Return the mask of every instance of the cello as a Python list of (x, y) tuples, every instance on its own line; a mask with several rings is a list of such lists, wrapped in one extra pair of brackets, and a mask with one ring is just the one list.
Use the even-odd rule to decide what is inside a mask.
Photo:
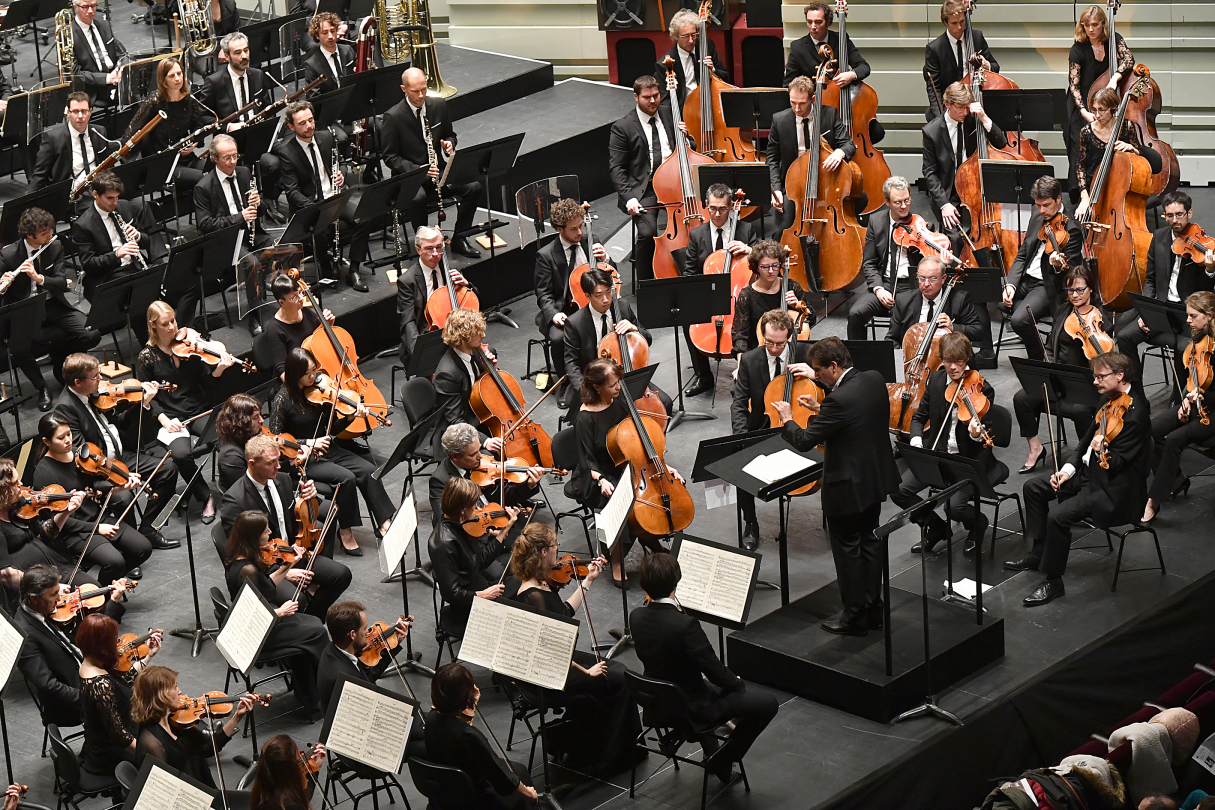
[(432, 330), (442, 329), (452, 311), (463, 308), (479, 311), (479, 300), (468, 284), (459, 284), (461, 291), (458, 295), (445, 262), (440, 261), (440, 271), (444, 285), (430, 294), (426, 304), (425, 313), (426, 319)]
[[(499, 370), (487, 357), (481, 347), (472, 352), (486, 370), (478, 377), (469, 394), (469, 404), (480, 421), (495, 435), (503, 438), (503, 455), (525, 460), (528, 466), (554, 467), (550, 437), (542, 427), (530, 418), (534, 406), (529, 409), (518, 382), (511, 374)], [(557, 390), (555, 385), (550, 391)]]
[(933, 307), (934, 318), (932, 323), (922, 322), (912, 325), (904, 335), (902, 345), (904, 356), (904, 383), (887, 383), (890, 409), (890, 430), (901, 433), (909, 433), (912, 419), (922, 399), (929, 377), (942, 363), (939, 352), (939, 340), (946, 332), (936, 326), (936, 317), (945, 312), (951, 294), (965, 276), (959, 269), (947, 283), (938, 295)]
[(683, 123), (678, 98), (674, 59), (668, 55), (662, 62), (667, 74), (667, 83), (675, 132), (673, 151), (654, 173), (652, 183), (659, 205), (666, 208), (667, 220), (664, 232), (655, 238), (654, 273), (656, 278), (674, 278), (680, 274), (673, 252), (688, 247), (690, 231), (707, 220), (698, 197), (692, 173), (692, 166), (714, 162), (710, 157), (690, 149), (681, 127)]
[[(809, 321), (807, 304), (800, 302), (794, 307), (796, 315), (791, 313), (794, 324), (795, 335), (797, 339), (805, 341), (809, 340), (811, 328)], [(788, 300), (791, 256), (792, 249), (783, 245), (784, 259), (781, 272), (780, 311), (788, 313), (789, 309)], [(764, 340), (761, 325), (757, 323), (756, 332), (758, 341), (762, 344)]]
[(1118, 152), (1115, 148), (1130, 101), (1148, 91), (1148, 69), (1142, 65), (1135, 65), (1134, 73), (1138, 78), (1121, 100), (1100, 165), (1089, 186), (1089, 205), (1079, 220), (1084, 235), (1083, 254), (1092, 279), (1097, 277), (1101, 300), (1116, 309), (1126, 309), (1131, 305), (1127, 293), (1140, 293), (1146, 274), (1146, 264), (1152, 236), (1146, 225), (1146, 200), (1152, 189), (1150, 164), (1140, 155)]
[(580, 264), (571, 271), (567, 284), (567, 288), (574, 301), (581, 307), (587, 306), (589, 300), (586, 294), (581, 290), (581, 276), (592, 267), (590, 262), (594, 261), (596, 268), (605, 272), (612, 277), (614, 283), (618, 288), (621, 282), (616, 268), (609, 263), (597, 261), (593, 254), (594, 242), (591, 230), (591, 223), (593, 218), (590, 213), (590, 202), (583, 202), (582, 207), (584, 212), (585, 232), (585, 244), (584, 248), (588, 257), (588, 262)]
[(865, 232), (855, 219), (855, 202), (863, 189), (860, 169), (853, 163), (845, 160), (835, 170), (822, 169), (822, 162), (833, 151), (821, 136), (821, 113), (826, 74), (835, 64), (829, 46), (823, 45), (819, 49), (824, 58), (816, 74), (816, 86), (813, 106), (810, 144), (817, 144), (817, 148), (810, 147), (790, 165), (785, 185), (786, 205), (794, 205), (796, 213), (791, 226), (782, 233), (780, 241), (791, 250), (803, 277), (797, 279), (806, 290), (826, 292), (845, 288), (858, 276), (863, 256)]
[[(797, 377), (790, 369), (796, 358), (798, 337), (795, 331), (789, 335), (784, 373), (771, 380), (765, 389), (764, 400), (767, 404), (765, 411), (772, 427), (780, 427), (785, 423), (772, 403), (776, 401), (782, 401), (790, 405), (791, 419), (804, 430), (814, 418), (814, 414), (799, 401), (801, 396), (811, 396), (821, 404), (825, 397), (823, 389), (811, 380)], [(790, 493), (792, 495), (811, 494), (819, 489), (822, 483), (820, 478)]]
[[(638, 368), (643, 368), (648, 365), (649, 346), (638, 330), (622, 334), (613, 330), (601, 339), (597, 347), (599, 357), (614, 360), (622, 376)], [(635, 401), (634, 405), (640, 413), (653, 420), (664, 433), (670, 417), (656, 392), (648, 386), (643, 395)], [(619, 319), (614, 296), (610, 305), (613, 320), (618, 323)]]
[[(870, 213), (883, 205), (882, 185), (892, 175), (881, 150), (877, 149), (873, 135), (879, 103), (878, 95), (874, 89), (860, 80), (856, 80), (843, 89), (832, 83), (825, 85), (823, 103), (837, 109), (856, 149), (853, 160), (861, 170), (863, 188), (867, 196), (866, 210), (856, 213)], [(836, 15), (841, 53), (838, 57), (840, 74), (849, 72), (846, 32), (847, 0), (836, 0)]]
[[(729, 273), (731, 278), (730, 313), (724, 316), (715, 316), (710, 323), (694, 324), (689, 327), (689, 334), (693, 347), (712, 358), (719, 359), (732, 355), (732, 344), (731, 333), (735, 300), (742, 289), (750, 283), (751, 275), (747, 253), (732, 255), (728, 249), (711, 253), (706, 259), (701, 272), (706, 275)], [(740, 208), (747, 203), (743, 189), (735, 191), (735, 199), (730, 213), (731, 233), (737, 224)]]
[(699, 7), (698, 38), (696, 49), (696, 62), (699, 72), (698, 86), (686, 95), (682, 112), (689, 132), (699, 133), (697, 143), (702, 153), (720, 162), (756, 162), (757, 152), (751, 138), (743, 135), (741, 128), (730, 128), (726, 126), (720, 96), (721, 90), (733, 90), (737, 88), (721, 79), (705, 62), (708, 55), (707, 21), (712, 0), (702, 0)]

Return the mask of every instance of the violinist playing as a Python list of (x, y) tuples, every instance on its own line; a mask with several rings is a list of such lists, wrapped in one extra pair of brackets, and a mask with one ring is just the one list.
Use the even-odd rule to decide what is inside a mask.
[[(813, 379), (813, 372), (806, 361), (809, 351), (810, 343), (798, 342), (795, 362), (789, 363), (790, 338), (793, 331), (793, 321), (787, 312), (773, 310), (763, 314), (759, 321), (764, 337), (764, 344), (743, 354), (738, 363), (737, 379), (733, 387), (731, 410), (731, 427), (735, 435), (769, 427), (765, 397), (767, 385), (782, 374), (790, 372), (803, 379)], [(742, 544), (751, 551), (759, 547), (760, 538), (754, 496), (738, 489), (737, 501), (744, 520)]]
[(458, 637), (463, 635), (474, 598), (497, 599), (506, 590), (500, 581), (510, 559), (501, 546), (519, 512), (512, 507), (504, 507), (509, 519), (506, 527), (495, 535), (488, 534), (482, 538), (471, 537), (463, 528), (463, 522), (471, 517), (480, 497), (480, 490), (470, 479), (450, 478), (445, 486), (441, 502), (442, 521), (428, 544), (436, 582), (445, 604), (440, 613), (440, 624)]
[[(1091, 285), (1085, 265), (1070, 267), (1064, 278), (1064, 291), (1068, 301), (1055, 311), (1046, 346), (1047, 358), (1052, 362), (1084, 368), (1088, 363), (1085, 341), (1072, 336), (1068, 329), (1068, 317), (1074, 314), (1086, 323), (1099, 319), (1106, 329), (1111, 322), (1109, 313), (1098, 303), (1096, 289)], [(1021, 436), (1027, 439), (1028, 457), (1019, 474), (1030, 474), (1043, 460), (1044, 448), (1038, 437), (1041, 415), (1047, 411), (1041, 389), (1033, 391), (1020, 390), (1013, 396), (1013, 407)], [(1053, 418), (1070, 418), (1075, 426), (1077, 435), (1083, 435), (1093, 414), (1090, 408), (1065, 401), (1057, 401), (1052, 391), (1050, 408)], [(1113, 339), (1104, 331), (1093, 338), (1112, 346)], [(1096, 353), (1090, 344), (1089, 352)], [(1073, 318), (1073, 326), (1078, 322)]]
[[(360, 402), (351, 418), (332, 413), (333, 405), (316, 403), (313, 393), (320, 373), (316, 358), (305, 348), (293, 348), (288, 352), (284, 365), (284, 383), (272, 400), (267, 426), (273, 434), (289, 433), (316, 453), (309, 458), (307, 472), (310, 478), (335, 486), (342, 485), (338, 491), (338, 519), (343, 553), (352, 556), (363, 556), (351, 529), (362, 524), (356, 493), (360, 491), (380, 535), (386, 532), (395, 510), (382, 482), (373, 475), (375, 466), (369, 458), (370, 452), (352, 440), (336, 438), (352, 419), (367, 415), (367, 407)], [(333, 379), (325, 379), (326, 386), (336, 385)], [(332, 556), (331, 548), (326, 556)]]
[[(1011, 436), (1011, 415), (995, 403), (993, 387), (977, 373), (967, 367), (973, 356), (972, 344), (962, 333), (954, 332), (940, 338), (942, 365), (929, 378), (924, 395), (911, 423), (911, 445), (972, 459), (982, 468), (988, 481), (994, 486), (1008, 479), (1008, 467), (995, 458), (991, 445), (1008, 446)], [(937, 544), (949, 538), (951, 531), (949, 520), (958, 519), (970, 533), (963, 552), (971, 553), (988, 528), (989, 520), (967, 490), (961, 490), (949, 498), (945, 519), (929, 508), (912, 517), (913, 521), (925, 528), (927, 553), (931, 553)], [(918, 493), (926, 487), (909, 469), (903, 473), (899, 491), (891, 498), (902, 510), (921, 502)], [(966, 398), (978, 409), (986, 408), (985, 414), (970, 413)], [(918, 554), (922, 549), (918, 542), (910, 551)], [(964, 420), (959, 415), (964, 409), (968, 418)], [(959, 384), (964, 391), (956, 391)]]
[(852, 303), (848, 315), (848, 340), (865, 340), (868, 325), (874, 317), (888, 315), (893, 306), (896, 294), (917, 289), (914, 274), (922, 255), (916, 247), (899, 245), (894, 238), (895, 230), (899, 224), (911, 229), (913, 222), (910, 187), (908, 182), (903, 176), (893, 175), (883, 183), (883, 195), (887, 205), (870, 214), (868, 223), (861, 269), (868, 289)]
[[(321, 709), (327, 712), (336, 685), (343, 674), (360, 683), (375, 684), (393, 665), (393, 657), (390, 650), (386, 656), (382, 652), (379, 662), (371, 667), (359, 660), (368, 648), (368, 619), (365, 606), (358, 601), (348, 600), (335, 603), (326, 611), (325, 622), (331, 643), (326, 646), (318, 668), (317, 679)], [(400, 617), (390, 629), (402, 641), (410, 632), (410, 618)], [(415, 738), (415, 731), (411, 728), (410, 739)], [(421, 735), (420, 727), (416, 734)]]
[(1204, 290), (1189, 294), (1186, 300), (1187, 320), (1192, 336), (1187, 348), (1178, 354), (1185, 371), (1177, 377), (1178, 387), (1184, 391), (1180, 406), (1175, 409), (1167, 407), (1151, 419), (1151, 429), (1154, 440), (1154, 475), (1142, 519), (1142, 523), (1150, 523), (1158, 515), (1164, 504), (1183, 492), (1188, 494), (1190, 479), (1181, 473), (1180, 456), (1190, 444), (1207, 445), (1215, 435), (1215, 427), (1209, 418), (1210, 406), (1205, 405), (1205, 394), (1212, 381), (1212, 348), (1215, 343), (1215, 293)]
[[(596, 654), (575, 649), (564, 688), (560, 691), (545, 690), (545, 705), (563, 706), (571, 725), (568, 747), (562, 752), (569, 767), (593, 773), (611, 773), (619, 766), (628, 765), (640, 727), (636, 709), (629, 696), (624, 674), (627, 668), (617, 662), (601, 660)], [(511, 572), (520, 582), (518, 591), (511, 599), (539, 610), (565, 618), (577, 619), (579, 608), (586, 608), (586, 593), (607, 563), (601, 555), (588, 563), (585, 576), (579, 580), (576, 574), (570, 577), (574, 592), (564, 601), (558, 592), (560, 586), (553, 578), (559, 555), (557, 534), (551, 526), (534, 523), (528, 526), (514, 544), (510, 564)]]
[(977, 307), (971, 302), (966, 291), (958, 289), (951, 290), (947, 300), (943, 292), (947, 279), (945, 269), (940, 259), (933, 257), (924, 257), (916, 269), (917, 290), (900, 293), (896, 298), (886, 339), (901, 345), (908, 328), (917, 323), (935, 323), (936, 329), (950, 333), (957, 332), (965, 335), (973, 342), (977, 342), (982, 333), (982, 325)]
[[(153, 547), (147, 538), (124, 521), (120, 523), (100, 522), (93, 534), (93, 526), (101, 514), (101, 503), (90, 498), (84, 499), (72, 515), (67, 518), (53, 546), (60, 553), (74, 560), (84, 553), (84, 565), (100, 565), (98, 580), (105, 586), (124, 576), (133, 579), (142, 579), (141, 565), (152, 555)], [(37, 428), (41, 441), (37, 450), (42, 453), (35, 468), (33, 486), (38, 490), (55, 483), (68, 491), (83, 491), (90, 487), (104, 492), (114, 486), (108, 481), (87, 476), (78, 468), (75, 450), (72, 443), (73, 432), (66, 419), (56, 410), (41, 417)], [(117, 488), (105, 516), (114, 519), (131, 499), (130, 491), (137, 486), (139, 480), (132, 476), (133, 480)]]
[[(499, 464), (492, 457), (481, 453), (481, 442), (476, 430), (470, 424), (460, 422), (448, 427), (440, 441), (446, 457), (430, 474), (429, 487), (429, 496), (434, 525), (436, 530), (442, 518), (441, 500), (447, 482), (453, 478), (469, 478), (472, 471)], [(526, 480), (520, 483), (509, 482), (505, 483), (505, 505), (516, 507), (530, 506), (530, 498), (537, 493), (540, 481), (547, 471), (541, 467), (528, 467), (526, 474)], [(492, 479), (481, 488), (478, 508), (500, 500), (499, 479)], [(508, 550), (512, 538), (504, 538)], [(497, 529), (490, 527), (486, 530), (496, 534)]]
[(147, 309), (148, 342), (138, 355), (135, 371), (137, 379), (146, 383), (172, 383), (177, 389), (161, 391), (151, 405), (151, 410), (161, 428), (156, 438), (168, 447), (175, 465), (184, 482), (190, 485), (190, 498), (203, 505), (201, 520), (208, 525), (215, 520), (215, 503), (206, 479), (195, 475), (198, 468), (192, 456), (193, 447), (206, 431), (208, 419), (198, 418), (184, 425), (182, 421), (206, 411), (210, 402), (208, 377), (218, 378), (238, 360), (227, 352), (211, 367), (198, 355), (183, 358), (175, 355), (174, 346), (178, 339), (178, 326), (173, 308), (163, 301), (154, 301)]
[(1013, 331), (1020, 337), (1028, 359), (1045, 360), (1035, 323), (1043, 320), (1064, 302), (1063, 278), (1068, 268), (1082, 266), (1083, 232), (1077, 220), (1063, 214), (1062, 186), (1053, 176), (1041, 176), (1030, 187), (1035, 209), (1029, 220), (1024, 238), (1005, 281), (1002, 304), (1012, 312), (1009, 323)]
[(312, 307), (308, 306), (306, 298), (299, 288), (299, 282), (284, 273), (280, 273), (271, 280), (270, 290), (279, 305), (279, 309), (266, 325), (265, 329), (273, 358), (273, 373), (282, 377), (286, 358), (290, 350), (301, 347), (305, 339), (313, 334), (321, 325), (321, 316), (332, 325), (336, 317), (327, 309), (322, 313), (316, 313)]
[(1091, 420), (1067, 463), (1050, 476), (1042, 475), (1029, 480), (1023, 488), (1026, 531), (1034, 546), (1023, 559), (1004, 562), (1004, 569), (1015, 571), (1037, 570), (1047, 577), (1023, 603), (1028, 607), (1043, 605), (1065, 594), (1063, 578), (1072, 540), (1070, 527), (1090, 517), (1101, 527), (1134, 522), (1141, 514), (1141, 504), (1145, 503), (1151, 425), (1148, 402), (1141, 389), (1131, 384), (1129, 358), (1116, 352), (1108, 352), (1092, 358), (1090, 365), (1095, 386), (1104, 401), (1095, 418)]
[[(1192, 199), (1183, 191), (1174, 191), (1161, 198), (1163, 213), (1167, 225), (1154, 232), (1148, 254), (1142, 295), (1173, 303), (1187, 302), (1193, 292), (1215, 290), (1215, 252), (1198, 241), (1196, 246), (1185, 244), (1192, 250), (1179, 255), (1174, 248), (1176, 242), (1204, 232), (1193, 220)], [(1184, 335), (1151, 331), (1132, 308), (1121, 320), (1116, 336), (1119, 352), (1128, 355), (1139, 371), (1139, 346), (1145, 342), (1155, 346), (1167, 346), (1173, 351), (1175, 371), (1183, 380), (1187, 373), (1182, 363), (1181, 355), (1189, 341)]]
[(215, 748), (221, 750), (238, 733), (241, 721), (253, 708), (254, 696), (248, 693), (232, 700), (235, 706), (228, 718), (221, 723), (207, 723), (207, 732), (199, 724), (180, 726), (173, 719), (184, 697), (178, 683), (178, 672), (163, 666), (149, 666), (141, 671), (134, 681), (131, 709), (132, 718), (139, 727), (136, 739), (136, 754), (141, 761), (144, 755), (152, 756), (212, 789), (217, 787), (207, 761), (213, 757)]
[[(245, 474), (247, 466), (244, 454), (244, 448), (249, 439), (262, 433), (263, 419), (261, 412), (262, 402), (247, 394), (234, 394), (219, 409), (215, 424), (218, 441), (216, 453), (216, 468), (221, 491), (226, 491)], [(304, 441), (300, 440), (300, 454), (296, 460), (307, 459), (310, 449)], [(294, 472), (289, 465), (288, 473)]]
[[(685, 263), (681, 269), (681, 275), (702, 275), (706, 259), (716, 251), (725, 250), (729, 251), (731, 261), (727, 262), (725, 268), (728, 275), (733, 258), (749, 254), (759, 235), (751, 224), (734, 216), (734, 195), (729, 186), (719, 183), (710, 186), (706, 195), (706, 207), (710, 220), (690, 231)], [(694, 376), (684, 390), (685, 396), (695, 396), (712, 391), (714, 384), (708, 356), (692, 345), (689, 326), (684, 326), (684, 336), (692, 361)]]
[(432, 457), (442, 458), (441, 439), (447, 427), (458, 422), (465, 422), (475, 427), (481, 437), (483, 448), (496, 456), (502, 451), (503, 443), (500, 437), (489, 438), (488, 429), (484, 428), (472, 408), (469, 397), (475, 382), (486, 371), (481, 358), (496, 364), (496, 358), (492, 350), (485, 346), (479, 357), (477, 352), (483, 349), (486, 327), (483, 315), (479, 311), (458, 309), (450, 314), (442, 332), (442, 339), (448, 348), (440, 360), (432, 378), (436, 399), (436, 409), (443, 412), (435, 425), (432, 443)]
[[(732, 328), (732, 351), (738, 359), (746, 352), (758, 348), (759, 342), (756, 326), (765, 312), (781, 309), (782, 269), (784, 265), (784, 252), (780, 242), (773, 240), (763, 240), (752, 247), (747, 259), (754, 279), (738, 295), (735, 301)], [(784, 296), (786, 307), (791, 310), (800, 308), (798, 314), (812, 326), (816, 319), (815, 308), (809, 304), (809, 295), (798, 282), (790, 278), (787, 282), (787, 289)]]
[(280, 734), (273, 737), (264, 744), (257, 760), (249, 802), (250, 810), (311, 810), (312, 806), (310, 800), (317, 784), (316, 776), (326, 757), (325, 746), (318, 744), (306, 753), (301, 751), (289, 735)]

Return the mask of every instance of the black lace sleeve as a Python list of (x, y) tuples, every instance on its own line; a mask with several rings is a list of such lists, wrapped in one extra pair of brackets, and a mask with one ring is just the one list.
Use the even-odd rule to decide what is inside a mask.
[(289, 399), (289, 396), (285, 388), (280, 388), (272, 401), (270, 409), (269, 417), (266, 422), (268, 429), (275, 434), (284, 432), (284, 423), (287, 411), (293, 407)]
[(1081, 94), (1080, 89), (1080, 84), (1082, 69), (1079, 59), (1079, 52), (1080, 44), (1074, 44), (1069, 55), (1069, 67), (1068, 90), (1072, 97), (1073, 101), (1078, 109), (1086, 109), (1086, 103)]
[(1078, 140), (1078, 147), (1076, 165), (1076, 172), (1078, 185), (1081, 190), (1088, 190), (1087, 164), (1089, 152), (1101, 146), (1092, 130), (1090, 125), (1086, 125), (1081, 131)]
[(125, 132), (122, 137), (123, 142), (128, 140), (154, 117), (159, 108), (159, 99), (154, 95), (146, 99), (141, 105), (135, 116), (131, 120)]
[(1134, 66), (1134, 56), (1121, 35), (1115, 33), (1117, 56), (1117, 71), (1124, 77), (1130, 73)]
[(107, 740), (117, 747), (122, 748), (128, 747), (134, 738), (128, 727), (131, 718), (122, 716), (113, 676), (102, 676), (86, 679), (81, 683), (82, 698), (93, 705), (96, 714), (103, 726), (100, 732)]
[(734, 309), (734, 315), (732, 323), (732, 349), (734, 354), (740, 354), (747, 351), (748, 336), (755, 330), (750, 321), (750, 299), (753, 294), (752, 286), (748, 285), (741, 290), (736, 299)]

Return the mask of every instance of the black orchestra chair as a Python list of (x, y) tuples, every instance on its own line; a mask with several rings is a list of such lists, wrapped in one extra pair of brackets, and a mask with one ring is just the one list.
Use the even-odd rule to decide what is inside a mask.
[(529, 379), (540, 373), (538, 368), (536, 372), (532, 372), (532, 354), (534, 347), (541, 346), (545, 365), (544, 372), (551, 376), (553, 372), (553, 364), (550, 356), (552, 349), (552, 341), (546, 336), (539, 338), (532, 338), (528, 340), (527, 351), (526, 369), (522, 379)]
[(118, 803), (122, 792), (122, 786), (114, 775), (105, 776), (92, 774), (82, 768), (77, 754), (65, 741), (59, 731), (58, 727), (52, 724), (47, 729), (49, 736), (51, 755), (55, 772), (54, 789), (58, 796), (57, 808), (61, 810), (69, 806), (78, 810), (78, 800), (104, 796)]
[[(555, 467), (572, 471), (578, 467), (579, 463), (578, 441), (573, 426), (558, 431), (552, 438), (551, 449)], [(594, 543), (589, 531), (589, 526), (594, 520), (594, 513), (587, 505), (579, 504), (577, 509), (555, 514), (555, 528), (559, 534), (561, 518), (570, 517), (577, 519), (581, 522), (591, 556), (595, 556)], [(577, 494), (572, 489), (575, 479), (571, 474), (567, 479), (563, 492), (567, 498), (577, 503)]]
[(115, 768), (115, 777), (119, 783), (122, 789), (124, 798), (129, 795), (138, 778), (138, 770), (133, 763), (123, 760)]
[(468, 774), (454, 767), (436, 764), (420, 758), (410, 757), (407, 761), (410, 774), (415, 787), (429, 801), (428, 810), (458, 810), (465, 808), (479, 806), (480, 796)]
[[(361, 800), (371, 795), (374, 808), (379, 809), (378, 794), (382, 790), (387, 793), (390, 804), (396, 804), (391, 791), (395, 787), (404, 802), (406, 810), (410, 810), (410, 805), (402, 787), (393, 773), (377, 770), (334, 753), (329, 753), (323, 792), (327, 796), (332, 794), (332, 798), (323, 804), (335, 806), (341, 801), (338, 794), (339, 784), (356, 810)], [(356, 794), (351, 789), (349, 784), (355, 780), (364, 780), (370, 782), (370, 787)]]
[(1121, 568), (1125, 544), (1128, 537), (1137, 534), (1150, 534), (1154, 544), (1159, 565), (1125, 569), (1127, 573), (1134, 572), (1160, 570), (1162, 577), (1166, 575), (1165, 565), (1159, 540), (1156, 530), (1151, 525), (1136, 521), (1126, 524), (1127, 528), (1120, 530), (1116, 527), (1103, 525), (1099, 522), (1093, 521), (1097, 528), (1105, 532), (1108, 545), (1112, 549), (1112, 536), (1118, 537), (1120, 542), (1117, 550), (1116, 565), (1110, 591), (1116, 591), (1120, 573), (1125, 570)]
[[(436, 407), (436, 397), (433, 385), (429, 379), (424, 377), (416, 377), (405, 381), (401, 390), (402, 404), (411, 427), (418, 425), (434, 414)], [(407, 472), (402, 491), (402, 497), (413, 485), (415, 476), (422, 472), (429, 464), (436, 462), (431, 453), (431, 439), (434, 431), (427, 431), (422, 435), (417, 436), (407, 449), (407, 454), (404, 460), (407, 465)]]
[(252, 339), (251, 355), (254, 366), (260, 371), (271, 374), (274, 366), (274, 356), (271, 336), (264, 331)]
[[(457, 660), (454, 648), (455, 642), (460, 641), (465, 628), (463, 623), (457, 620), (453, 615), (452, 607), (444, 601), (436, 576), (432, 585), (432, 607), (434, 612), (435, 628), (435, 636), (438, 648), (434, 670), (442, 664), (443, 648), (446, 643), (450, 658), (453, 663)], [(432, 532), (427, 542), (429, 558), (433, 560), (435, 555), (435, 547), (434, 543), (436, 532)]]
[(532, 720), (542, 719), (540, 707), (527, 696), (520, 687), (519, 682), (509, 677), (493, 673), (490, 681), (497, 687), (501, 688), (511, 704), (512, 713), (507, 742), (505, 747), (507, 751), (512, 750), (513, 736), (517, 722), (522, 722), (528, 731), (531, 741), (528, 763), (529, 772), (533, 764), (537, 738), (542, 729), (532, 726)]
[[(691, 717), (686, 695), (680, 687), (671, 682), (646, 677), (627, 669), (625, 675), (631, 695), (642, 712), (642, 731), (637, 738), (636, 745), (638, 749), (659, 754), (672, 762), (676, 772), (681, 762), (704, 769), (701, 799), (701, 810), (706, 807), (709, 771), (704, 761), (687, 758), (678, 753), (685, 742), (696, 741), (704, 735), (712, 735), (720, 742), (724, 742), (728, 736), (718, 733), (716, 724), (699, 723)], [(634, 798), (636, 783), (636, 759), (630, 773), (629, 797)], [(741, 778), (748, 793), (750, 789), (744, 764), (738, 760)], [(649, 743), (655, 744), (657, 748), (650, 748)]]

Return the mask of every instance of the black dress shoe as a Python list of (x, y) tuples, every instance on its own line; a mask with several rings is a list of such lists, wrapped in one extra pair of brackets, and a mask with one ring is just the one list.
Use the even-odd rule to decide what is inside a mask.
[(345, 555), (356, 557), (362, 557), (363, 553), (362, 548), (356, 545), (353, 549), (349, 548), (342, 544), (342, 550)]
[(758, 548), (760, 541), (759, 528), (757, 522), (753, 521), (748, 521), (744, 528), (742, 539), (743, 547), (752, 552)]
[(978, 528), (976, 533), (969, 533), (962, 553), (969, 555), (973, 553), (976, 547), (976, 542), (970, 538), (977, 537), (980, 544), (989, 526), (989, 519), (981, 512), (978, 516)]
[(248, 322), (248, 329), (251, 336), (256, 337), (263, 333), (263, 328), (259, 318), (256, 316), (252, 316)]
[(1029, 596), (1023, 600), (1023, 604), (1028, 607), (1044, 605), (1066, 594), (1062, 579), (1054, 578), (1048, 578)]
[[(929, 519), (929, 523), (926, 529), (925, 534), (927, 545), (927, 553), (931, 554), (937, 545), (947, 540), (951, 531), (951, 524), (934, 514)], [(921, 553), (921, 543), (917, 543), (910, 550), (911, 554)]]
[(866, 611), (866, 615), (868, 627), (875, 630), (882, 628), (884, 623), (884, 605), (880, 602), (878, 603), (869, 605)]
[(182, 544), (177, 540), (170, 540), (166, 538), (156, 529), (149, 526), (145, 528), (141, 529), (140, 533), (144, 535), (149, 541), (153, 549), (161, 550), (178, 548)]
[(863, 636), (867, 634), (868, 627), (866, 618), (864, 614), (850, 615), (845, 611), (835, 618), (822, 622), (820, 626), (828, 632), (839, 635)]
[(51, 395), (48, 388), (45, 387), (38, 390), (38, 407), (40, 412), (49, 412), (52, 408), (53, 404)]
[(278, 225), (286, 225), (286, 219), (279, 210), (275, 201), (267, 201), (267, 204), (259, 208), (259, 214), (265, 215), (269, 220)]
[(449, 246), (454, 253), (470, 258), (480, 258), (481, 254), (466, 237), (453, 239)]
[(1013, 561), (1004, 561), (1003, 566), (1004, 570), (1017, 571), (1024, 571), (1037, 570), (1041, 561), (1028, 555), (1021, 559)]
[(137, 566), (126, 573), (125, 577), (132, 580), (138, 580), (142, 579), (143, 575), (142, 568)]
[(970, 363), (971, 367), (977, 370), (993, 369), (998, 368), (998, 361), (993, 352), (980, 352), (973, 357)]
[(358, 292), (362, 293), (366, 293), (370, 290), (357, 271), (353, 269), (346, 274), (346, 284)]
[(714, 387), (714, 381), (710, 378), (698, 374), (694, 376), (684, 389), (684, 396), (691, 397), (697, 396), (712, 391)]

